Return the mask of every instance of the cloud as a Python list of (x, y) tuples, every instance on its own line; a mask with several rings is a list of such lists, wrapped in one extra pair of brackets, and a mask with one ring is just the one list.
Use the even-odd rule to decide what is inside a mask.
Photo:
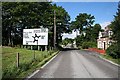
[(63, 35), (62, 39), (64, 40), (66, 38), (70, 38), (74, 39), (76, 36), (76, 34), (73, 30), (71, 34), (65, 33), (61, 35)]
[(100, 23), (100, 24), (102, 28), (102, 29), (106, 29), (104, 28), (112, 22), (103, 22), (105, 23)]
[[(63, 35), (62, 39), (64, 40), (66, 38), (70, 38), (74, 39), (76, 36), (76, 32), (72, 31), (72, 33), (71, 34), (65, 33), (61, 35)], [(80, 35), (79, 32), (80, 31), (77, 31), (77, 35)]]

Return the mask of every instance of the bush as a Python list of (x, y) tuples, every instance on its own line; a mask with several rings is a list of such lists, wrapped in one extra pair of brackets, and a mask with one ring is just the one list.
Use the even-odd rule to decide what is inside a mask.
[(78, 46), (78, 49), (82, 49), (82, 46)]
[[(19, 75), (20, 71), (21, 70), (16, 68), (18, 67), (12, 66), (14, 67), (5, 68), (7, 69), (3, 70), (2, 78), (14, 78), (18, 75)], [(3, 80), (4, 80), (5, 79), (3, 79)]]
[[(59, 50), (63, 50), (63, 48), (59, 45), (57, 45), (57, 49)], [(56, 49), (56, 51), (57, 51), (57, 50)]]
[(119, 58), (120, 58), (120, 53), (118, 49), (117, 44), (115, 44), (111, 45), (111, 46), (107, 48), (106, 53), (112, 57), (116, 59)]
[(95, 42), (83, 42), (82, 44), (82, 48), (85, 49), (92, 48), (96, 48), (97, 47), (97, 43)]
[(84, 49), (88, 49), (89, 47), (89, 46), (88, 42), (83, 42), (82, 45), (83, 50)]

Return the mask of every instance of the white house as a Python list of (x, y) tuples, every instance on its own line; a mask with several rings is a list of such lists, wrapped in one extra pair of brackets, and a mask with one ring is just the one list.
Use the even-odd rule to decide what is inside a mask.
[(99, 32), (99, 36), (97, 40), (97, 47), (100, 48), (104, 50), (108, 48), (111, 44), (113, 41), (111, 37), (113, 33), (110, 28), (106, 27), (105, 28), (104, 32)]

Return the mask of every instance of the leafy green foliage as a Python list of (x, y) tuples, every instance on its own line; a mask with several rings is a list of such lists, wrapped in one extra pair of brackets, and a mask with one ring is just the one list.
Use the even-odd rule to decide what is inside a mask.
[(77, 44), (77, 46), (82, 46), (82, 43), (85, 42), (95, 42), (97, 45), (97, 40), (99, 32), (100, 30), (101, 32), (101, 26), (99, 24), (95, 24), (93, 27), (85, 28), (84, 29), (83, 33), (81, 35), (77, 36), (76, 40)]
[(117, 44), (115, 44), (111, 45), (111, 46), (107, 48), (106, 53), (112, 57), (115, 58), (115, 59), (120, 58), (120, 55), (118, 54), (120, 54), (117, 48)]
[(120, 58), (118, 59), (116, 59), (109, 55), (101, 55), (102, 57), (114, 62), (120, 65)]
[(92, 41), (96, 41), (97, 40), (99, 35), (99, 31), (101, 31), (101, 27), (100, 24), (95, 24), (93, 27), (92, 32), (91, 30), (92, 37)]
[(53, 39), (54, 17), (54, 9), (56, 13), (56, 18), (57, 34), (56, 39), (58, 44), (62, 39), (62, 38), (61, 34), (65, 32), (69, 32), (69, 27), (68, 27), (70, 19), (70, 17), (68, 13), (67, 13), (65, 9), (60, 6), (56, 6), (56, 4), (52, 4), (49, 2), (17, 2), (3, 2), (2, 5), (2, 26), (3, 26), (2, 30), (3, 34), (2, 35), (3, 45), (12, 45), (10, 46), (18, 45), (22, 45), (23, 29), (40, 28), (42, 26), (49, 29), (49, 46), (53, 46)]
[[(22, 44), (22, 38), (23, 34), (22, 33), (24, 28), (39, 28), (41, 26), (46, 26), (43, 24), (48, 24), (46, 23), (48, 18), (46, 18), (46, 15), (48, 15), (51, 9), (50, 8), (51, 4), (46, 2), (47, 3), (42, 3), (26, 2), (3, 2), (2, 5), (2, 27), (3, 25), (2, 31), (4, 34), (2, 35), (3, 41), (3, 45), (9, 45), (7, 44), (11, 45)], [(5, 41), (7, 42), (4, 42)]]
[(112, 37), (115, 42), (114, 44), (109, 47), (106, 51), (108, 55), (112, 56), (114, 58), (120, 58), (120, 1), (118, 4), (118, 13), (117, 11), (116, 16), (113, 17), (115, 17), (114, 20), (109, 26), (112, 30), (113, 32), (113, 36)]
[[(85, 13), (81, 13), (74, 19), (76, 20), (71, 22), (71, 27), (70, 25), (71, 28), (69, 29), (75, 30), (73, 31), (79, 30), (80, 35), (78, 37), (77, 35), (76, 42), (77, 46), (81, 46), (86, 47), (85, 48), (91, 47), (87, 44), (86, 44), (85, 43), (89, 41), (90, 42), (94, 41), (97, 45), (97, 40), (99, 32), (100, 30), (101, 32), (101, 26), (99, 24), (95, 24), (93, 27), (93, 24), (95, 20), (94, 21), (95, 17), (90, 14)], [(86, 45), (85, 46), (82, 45), (84, 44)], [(90, 45), (92, 45), (91, 43)]]
[(65, 38), (62, 42), (62, 44), (66, 46), (68, 44), (73, 44), (74, 40), (74, 39), (69, 38)]
[(95, 42), (83, 42), (82, 44), (82, 48), (85, 49), (92, 48), (96, 48), (97, 46)]
[(85, 39), (87, 41), (93, 41), (97, 42), (98, 37), (99, 33), (100, 30), (101, 32), (101, 28), (100, 24), (96, 24), (93, 26), (85, 28), (85, 34), (86, 32)]
[[(3, 78), (13, 78), (20, 77), (18, 78), (23, 77), (27, 77), (25, 76), (28, 75), (29, 71), (32, 71), (30, 70), (34, 71), (36, 68), (41, 66), (46, 62), (52, 57), (56, 54), (53, 53), (56, 51), (48, 51), (50, 52), (44, 51), (45, 52), (41, 51), (35, 51), (35, 61), (33, 57), (34, 51), (24, 49), (16, 48), (6, 47), (1, 48), (4, 50), (2, 50), (3, 52), (2, 51), (3, 58), (2, 56), (3, 66), (2, 64), (3, 68), (2, 66), (3, 75), (2, 73)], [(20, 65), (17, 69), (16, 64), (16, 53), (19, 52), (20, 52)], [(27, 74), (25, 75), (23, 74)]]
[(57, 46), (61, 41), (62, 43), (62, 38), (61, 34), (64, 33), (69, 33), (70, 32), (69, 29), (69, 25), (70, 17), (68, 13), (69, 12), (64, 11), (66, 10), (60, 6), (56, 6), (56, 4), (53, 4), (53, 5), (52, 9), (55, 10), (56, 20), (56, 38)]
[(95, 20), (94, 16), (93, 16), (90, 14), (85, 13), (81, 13), (74, 19), (76, 20), (71, 22), (71, 27), (73, 28), (70, 28), (76, 31), (77, 28), (81, 34), (82, 30), (83, 32), (84, 27), (90, 27), (94, 22), (94, 18)]
[(117, 47), (116, 47), (118, 50), (120, 56), (120, 3), (119, 1), (118, 8), (118, 12), (116, 14), (114, 21), (112, 23), (113, 27), (112, 28), (113, 34), (113, 38), (117, 43)]
[(77, 36), (76, 41), (77, 48), (79, 46), (82, 46), (82, 44), (85, 40), (85, 38), (83, 34), (79, 36)]

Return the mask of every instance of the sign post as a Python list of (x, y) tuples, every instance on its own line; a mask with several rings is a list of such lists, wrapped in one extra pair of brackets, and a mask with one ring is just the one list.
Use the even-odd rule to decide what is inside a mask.
[(17, 62), (17, 67), (19, 67), (19, 53), (17, 53), (17, 58), (16, 56)]

